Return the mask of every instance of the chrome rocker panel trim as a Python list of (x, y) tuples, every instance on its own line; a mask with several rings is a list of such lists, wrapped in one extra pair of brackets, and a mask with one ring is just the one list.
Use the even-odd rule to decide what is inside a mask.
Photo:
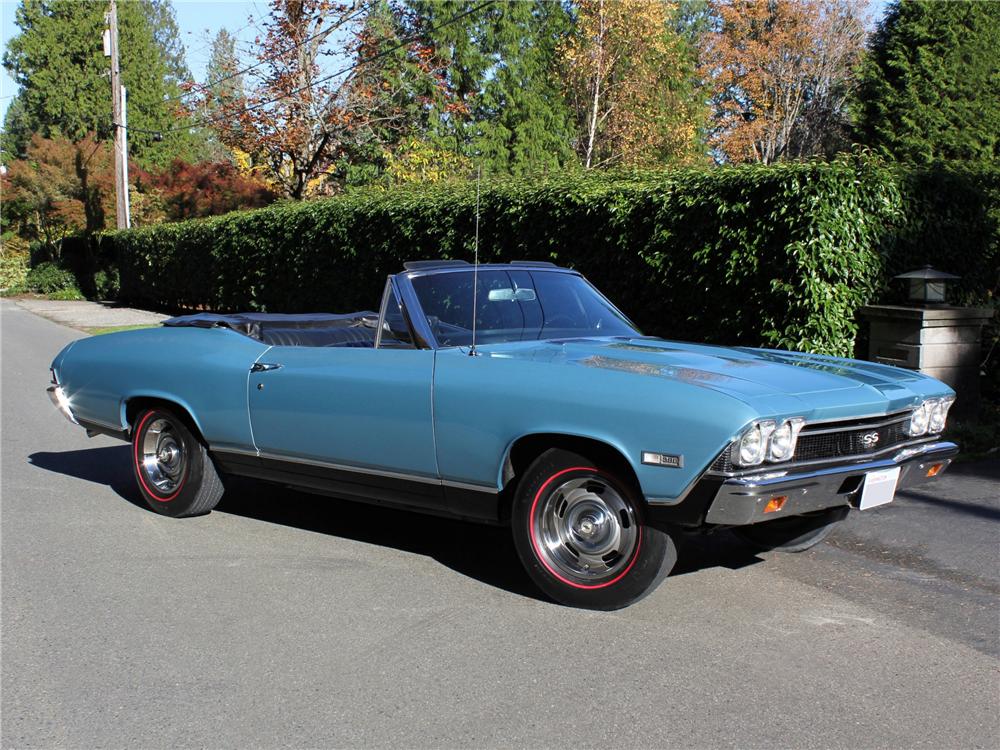
[[(902, 448), (893, 457), (869, 462), (792, 474), (777, 469), (755, 475), (728, 479), (722, 482), (709, 506), (705, 519), (707, 523), (726, 526), (745, 525), (851, 504), (860, 489), (864, 474), (871, 471), (899, 466), (901, 471), (896, 490), (926, 481), (926, 469), (930, 464), (943, 463), (944, 467), (934, 476), (939, 476), (950, 464), (959, 449), (954, 443), (943, 441)], [(782, 510), (764, 516), (764, 508), (770, 498), (783, 495), (788, 498)]]
[(282, 454), (260, 451), (252, 451), (229, 447), (216, 447), (211, 449), (212, 454), (230, 454), (310, 466), (326, 469), (408, 481), (419, 483), (487, 493), (496, 495), (500, 491), (495, 487), (449, 480), (436, 477), (397, 472), (310, 459)]

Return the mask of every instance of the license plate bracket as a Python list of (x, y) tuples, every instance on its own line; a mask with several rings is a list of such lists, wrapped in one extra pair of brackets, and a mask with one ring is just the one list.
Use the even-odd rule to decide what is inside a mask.
[(890, 503), (894, 497), (901, 469), (897, 466), (887, 469), (870, 471), (865, 476), (858, 505), (859, 509), (864, 510)]

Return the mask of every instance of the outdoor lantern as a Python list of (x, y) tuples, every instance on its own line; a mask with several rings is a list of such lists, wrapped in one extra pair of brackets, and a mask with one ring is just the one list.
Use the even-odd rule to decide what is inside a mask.
[(910, 302), (918, 304), (943, 304), (946, 300), (946, 284), (950, 281), (961, 277), (933, 269), (929, 264), (920, 269), (908, 272), (896, 276), (893, 278), (909, 280), (908, 298)]

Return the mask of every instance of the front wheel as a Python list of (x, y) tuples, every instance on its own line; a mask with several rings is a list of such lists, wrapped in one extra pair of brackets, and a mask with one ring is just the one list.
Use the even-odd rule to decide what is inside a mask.
[(137, 416), (133, 433), (133, 468), (142, 496), (151, 509), (161, 514), (176, 517), (199, 515), (211, 511), (222, 497), (223, 485), (205, 448), (184, 420), (171, 410), (157, 407), (143, 411)]
[(531, 465), (519, 483), (512, 507), (512, 523), (514, 540), (520, 559), (536, 585), (553, 600), (566, 605), (597, 610), (614, 610), (630, 605), (654, 590), (668, 574), (678, 558), (674, 541), (666, 531), (646, 525), (639, 494), (607, 469), (584, 457), (564, 450), (553, 449), (546, 452)]
[(749, 526), (733, 528), (734, 533), (744, 541), (760, 551), (802, 552), (813, 547), (825, 539), (830, 533), (835, 525), (847, 516), (848, 507), (838, 507), (810, 515), (790, 517), (768, 521)]

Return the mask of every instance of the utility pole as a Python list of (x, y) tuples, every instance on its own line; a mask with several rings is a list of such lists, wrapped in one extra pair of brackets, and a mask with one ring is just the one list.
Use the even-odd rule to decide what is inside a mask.
[(111, 57), (111, 80), (113, 115), (114, 151), (116, 198), (116, 224), (118, 229), (130, 228), (127, 168), (127, 134), (125, 116), (125, 91), (120, 80), (119, 44), (116, 0), (110, 0), (110, 8), (107, 16), (108, 28), (105, 41), (105, 55)]

